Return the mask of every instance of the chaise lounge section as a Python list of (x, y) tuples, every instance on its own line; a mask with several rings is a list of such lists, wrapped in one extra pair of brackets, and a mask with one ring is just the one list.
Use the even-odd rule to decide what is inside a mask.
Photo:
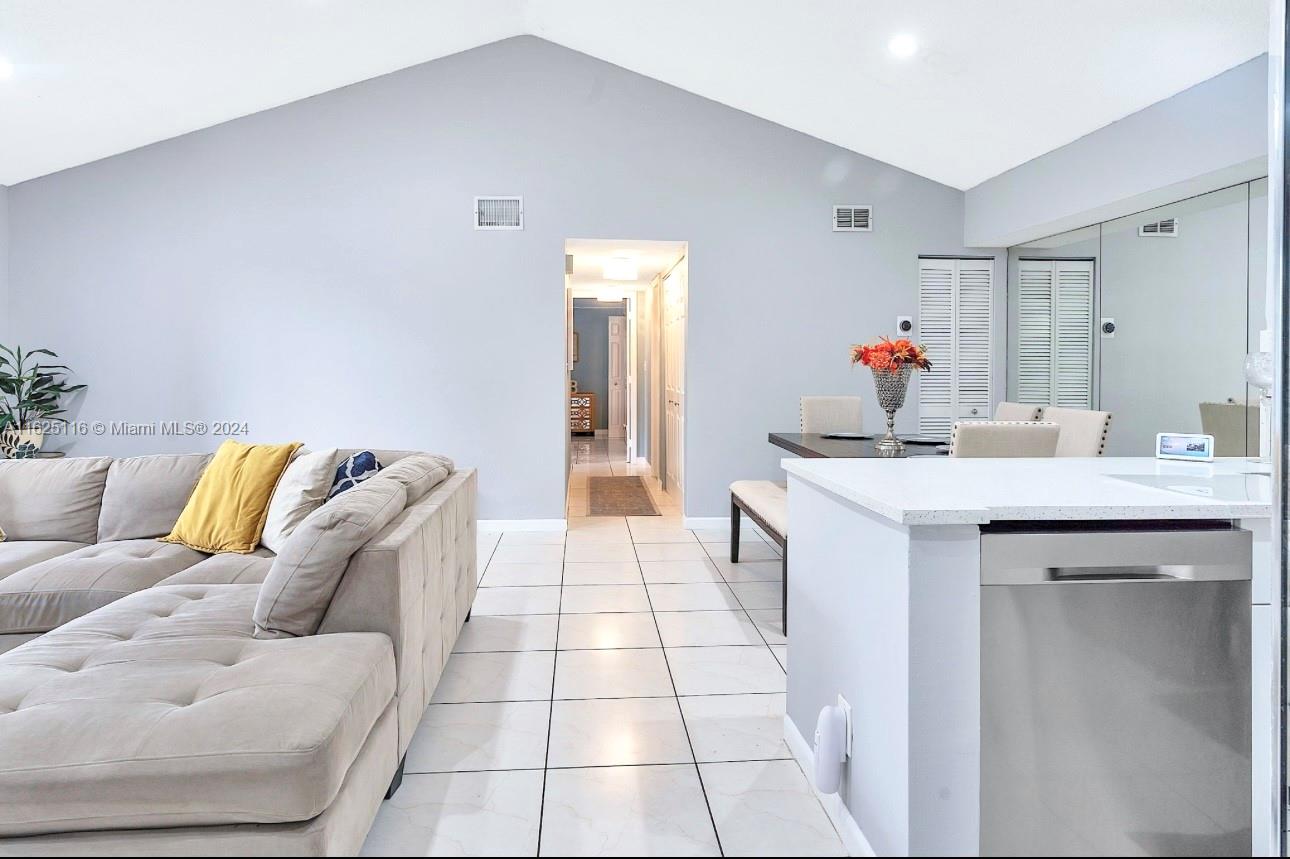
[[(257, 638), (252, 620), (261, 584), (273, 567), (273, 553), (208, 555), (155, 539), (172, 525), (201, 469), (168, 467), (174, 481), (131, 504), (150, 519), (137, 526), (159, 533), (103, 542), (83, 542), (97, 483), (98, 517), (109, 511), (115, 461), (65, 460), (61, 462), (0, 463), (0, 518), (11, 513), (14, 492), (54, 491), (68, 506), (34, 505), (44, 510), (72, 510), (57, 532), (22, 519), (0, 520), (10, 539), (0, 543), (0, 576), (0, 627), (10, 650), (0, 655), (0, 855), (356, 854), (392, 782), (475, 597), (476, 473), (447, 464), (446, 478), (409, 484), (407, 506), (352, 556), (313, 636)], [(409, 452), (379, 451), (381, 462), (396, 462)], [(91, 541), (106, 533), (99, 517)]]

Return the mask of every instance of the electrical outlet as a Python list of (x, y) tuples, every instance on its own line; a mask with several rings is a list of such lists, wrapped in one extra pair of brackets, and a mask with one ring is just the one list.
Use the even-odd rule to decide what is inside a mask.
[(851, 706), (840, 693), (837, 699), (837, 704), (844, 714), (846, 723), (846, 735), (844, 747), (844, 760), (848, 760), (852, 757), (853, 745), (853, 718)]
[(909, 335), (913, 329), (913, 320), (912, 316), (898, 316), (896, 319), (896, 330), (899, 335)]

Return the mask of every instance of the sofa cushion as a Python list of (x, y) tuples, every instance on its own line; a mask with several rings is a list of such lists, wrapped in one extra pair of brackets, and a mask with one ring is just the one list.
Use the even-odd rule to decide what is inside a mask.
[(258, 584), (264, 581), (273, 562), (274, 554), (262, 548), (251, 554), (221, 553), (207, 558), (160, 582), (159, 586), (186, 584)]
[(99, 542), (158, 537), (170, 533), (212, 456), (208, 454), (165, 454), (116, 459), (112, 462), (107, 475), (98, 527)]
[(86, 543), (67, 541), (2, 541), (0, 545), (0, 579), (41, 562), (86, 547)]
[(292, 532), (309, 514), (327, 500), (335, 472), (337, 451), (333, 448), (297, 455), (287, 466), (271, 497), (260, 544), (277, 553)]
[(226, 551), (249, 553), (256, 549), (263, 529), (273, 491), (293, 454), (302, 445), (298, 442), (272, 445), (266, 444), (252, 445), (229, 440), (223, 442), (206, 468), (173, 529), (163, 540), (212, 554)]
[(263, 584), (255, 608), (256, 636), (265, 638), (312, 635), (318, 627), (352, 555), (375, 536), (406, 507), (407, 491), (401, 483), (377, 476), (325, 503), (304, 520), (287, 541), (276, 558)]
[(24, 540), (96, 542), (100, 507), (111, 459), (106, 457), (84, 458), (12, 460), (0, 461), (0, 525), (4, 528), (8, 541)]
[(304, 821), (328, 808), (364, 741), (394, 697), (394, 667), (390, 640), (382, 634), (356, 633), (270, 641), (251, 639), (250, 614), (258, 588), (254, 585), (157, 587), (135, 594), (0, 657), (0, 835), (12, 836), (75, 831)]
[(407, 504), (413, 504), (445, 480), (454, 467), (452, 461), (445, 457), (427, 453), (413, 453), (380, 470), (381, 476), (398, 482), (405, 486), (408, 495)]
[(184, 547), (152, 540), (132, 540), (91, 545), (26, 568), (0, 580), (0, 633), (45, 632), (134, 592), (150, 587), (205, 558), (203, 554)]

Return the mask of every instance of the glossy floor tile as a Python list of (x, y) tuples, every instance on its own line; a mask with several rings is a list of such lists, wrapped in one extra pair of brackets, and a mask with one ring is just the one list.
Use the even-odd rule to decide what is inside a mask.
[(650, 698), (554, 701), (552, 705), (548, 767), (567, 767), (691, 763), (694, 759), (685, 725), (675, 698)]
[(465, 625), (454, 649), (456, 653), (514, 651), (555, 650), (559, 619), (558, 614), (532, 615), (508, 615), (488, 616), (476, 614), (470, 622)]
[(659, 628), (652, 613), (646, 611), (637, 613), (564, 614), (559, 618), (558, 649), (565, 650), (644, 648), (657, 648), (661, 646)]
[(726, 855), (735, 856), (803, 856), (845, 855), (845, 851), (820, 803), (816, 800), (801, 770), (793, 760), (699, 764), (699, 768), (712, 815)]
[(680, 705), (696, 759), (700, 762), (717, 762), (790, 758), (790, 754), (783, 737), (783, 720), (785, 712), (785, 694), (734, 694), (703, 696), (684, 696), (680, 698)]
[(540, 769), (545, 765), (550, 701), (525, 701), (527, 702), (431, 704), (417, 729), (407, 755), (405, 769), (409, 773), (427, 773), (457, 771)]
[(408, 774), (394, 797), (383, 803), (361, 853), (367, 856), (533, 856), (537, 854), (544, 779), (543, 770), (455, 773), (431, 775)]
[(683, 528), (679, 507), (651, 478), (645, 481), (662, 517), (585, 517), (585, 480), (592, 474), (632, 474), (620, 442), (591, 439), (573, 444), (568, 532), (481, 533), (477, 543), (482, 588), (409, 748), (403, 786), (381, 809), (364, 848), (364, 855), (684, 855), (837, 855), (842, 845), (783, 739), (787, 653), (780, 615), (781, 564), (773, 548), (748, 527), (742, 533), (741, 564), (729, 564), (726, 529), (696, 532)]
[(717, 856), (721, 853), (695, 765), (670, 765), (662, 766), (549, 770), (542, 813), (541, 855), (554, 856)]
[[(661, 648), (646, 649), (585, 650), (561, 651), (557, 654), (554, 693), (554, 699), (574, 699), (673, 696), (674, 692), (667, 661)], [(767, 657), (774, 661), (767, 649)]]
[(638, 584), (628, 585), (590, 585), (568, 586), (563, 588), (560, 609), (561, 615), (576, 614), (626, 612), (645, 612), (650, 610), (650, 602), (644, 585)]

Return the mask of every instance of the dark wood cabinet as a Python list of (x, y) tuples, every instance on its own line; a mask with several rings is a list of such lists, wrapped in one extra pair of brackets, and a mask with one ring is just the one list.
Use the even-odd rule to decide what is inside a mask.
[(595, 424), (596, 397), (593, 392), (570, 392), (570, 434), (594, 434)]

